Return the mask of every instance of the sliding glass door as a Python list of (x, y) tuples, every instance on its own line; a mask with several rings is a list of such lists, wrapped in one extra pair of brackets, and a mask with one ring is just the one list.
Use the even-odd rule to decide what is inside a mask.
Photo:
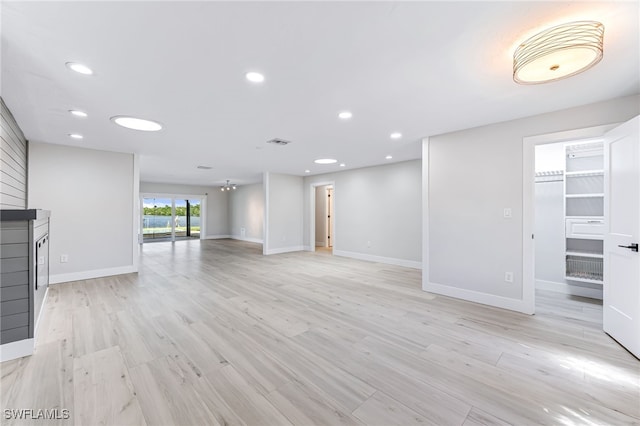
[(201, 235), (201, 218), (203, 207), (202, 198), (170, 196), (144, 196), (142, 199), (143, 210), (141, 214), (143, 242), (160, 241), (172, 241), (190, 239), (199, 239)]
[(143, 242), (157, 240), (172, 240), (172, 200), (169, 198), (143, 198)]

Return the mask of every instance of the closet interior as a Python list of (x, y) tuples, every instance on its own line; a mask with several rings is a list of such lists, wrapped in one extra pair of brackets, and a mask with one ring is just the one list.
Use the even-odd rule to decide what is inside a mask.
[(536, 223), (535, 227), (536, 249), (536, 288), (551, 290), (574, 295), (602, 299), (603, 275), (604, 203), (604, 147), (602, 141), (592, 140), (536, 146), (536, 178), (535, 183)]

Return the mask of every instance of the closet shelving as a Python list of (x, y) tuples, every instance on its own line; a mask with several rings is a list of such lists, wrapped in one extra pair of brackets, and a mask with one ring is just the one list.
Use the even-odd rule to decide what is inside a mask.
[(565, 238), (566, 280), (603, 284), (604, 192), (604, 154), (602, 142), (587, 142), (589, 143), (571, 144), (566, 146), (564, 195), (565, 201)]

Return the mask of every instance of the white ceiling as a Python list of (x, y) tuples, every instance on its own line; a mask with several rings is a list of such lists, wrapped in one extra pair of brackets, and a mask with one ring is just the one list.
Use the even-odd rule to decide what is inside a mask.
[[(638, 93), (640, 87), (639, 2), (267, 2), (2, 2), (2, 95), (29, 140), (140, 154), (141, 180), (218, 186), (227, 179), (239, 184), (260, 181), (263, 170), (304, 176), (306, 168), (314, 174), (341, 170), (338, 165), (318, 166), (312, 160), (329, 156), (347, 164), (347, 169), (419, 158), (422, 137)], [(605, 28), (604, 60), (590, 71), (563, 81), (534, 86), (520, 86), (511, 81), (512, 54), (516, 44), (535, 32), (552, 25), (582, 19), (603, 21)], [(151, 133), (122, 129), (108, 120), (115, 115), (130, 115), (157, 120), (165, 125), (161, 132)], [(77, 74), (64, 67), (69, 60), (84, 63), (95, 70), (93, 77)], [(243, 75), (252, 69), (264, 73), (267, 79), (261, 86), (247, 82)], [(294, 142), (286, 147), (266, 145), (274, 136)], [(354, 118), (346, 123), (336, 118), (339, 110), (352, 110)], [(84, 109), (90, 116), (83, 120), (67, 114), (69, 109)], [(82, 141), (71, 140), (67, 135), (75, 131), (85, 135)], [(390, 132), (403, 132), (401, 141), (390, 140)], [(197, 170), (198, 165), (212, 166), (212, 170)]]

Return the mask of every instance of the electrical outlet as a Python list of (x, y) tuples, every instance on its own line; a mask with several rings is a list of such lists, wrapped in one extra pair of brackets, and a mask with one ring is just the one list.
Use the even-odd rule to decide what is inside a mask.
[(67, 263), (68, 261), (68, 255), (66, 254), (61, 254), (60, 257), (60, 263)]
[(513, 272), (505, 272), (505, 279), (504, 277), (505, 282), (513, 283), (514, 279), (514, 277)]

